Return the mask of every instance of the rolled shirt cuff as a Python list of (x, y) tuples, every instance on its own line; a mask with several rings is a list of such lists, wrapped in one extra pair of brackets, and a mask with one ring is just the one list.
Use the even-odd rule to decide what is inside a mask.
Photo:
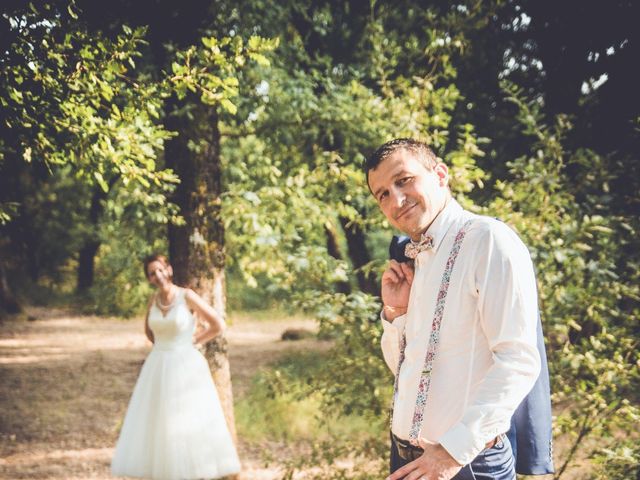
[(380, 318), (383, 326), (384, 333), (393, 333), (397, 335), (403, 331), (404, 327), (407, 317), (406, 313), (397, 317), (392, 321), (388, 321), (386, 318), (383, 310), (380, 314)]
[(466, 465), (472, 462), (479, 453), (485, 448), (486, 442), (473, 435), (466, 425), (462, 423), (457, 423), (444, 434), (440, 437), (439, 442), (452, 457), (461, 465)]

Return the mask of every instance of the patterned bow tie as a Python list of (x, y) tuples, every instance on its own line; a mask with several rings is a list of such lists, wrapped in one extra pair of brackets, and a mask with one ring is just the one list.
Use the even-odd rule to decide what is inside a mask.
[(411, 259), (415, 259), (420, 252), (433, 248), (433, 237), (425, 232), (421, 236), (421, 238), (419, 242), (410, 241), (405, 248), (405, 256)]

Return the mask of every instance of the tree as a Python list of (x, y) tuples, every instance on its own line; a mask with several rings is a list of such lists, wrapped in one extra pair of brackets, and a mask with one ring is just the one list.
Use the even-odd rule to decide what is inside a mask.
[[(327, 392), (331, 409), (379, 413), (385, 403), (384, 382), (364, 385), (353, 379), (383, 379), (376, 347), (375, 308), (363, 294), (336, 295), (332, 287), (345, 267), (318, 232), (344, 215), (366, 228), (373, 259), (383, 259), (390, 233), (371, 208), (358, 164), (362, 156), (390, 136), (424, 136), (454, 165), (454, 186), (460, 200), (475, 209), (497, 215), (515, 226), (532, 250), (537, 264), (557, 402), (567, 401), (577, 408), (567, 408), (558, 423), (564, 431), (576, 431), (575, 448), (563, 453), (559, 477), (587, 435), (608, 436), (631, 420), (637, 426), (637, 357), (634, 339), (637, 335), (637, 246), (634, 237), (638, 226), (629, 206), (638, 205), (637, 189), (632, 193), (637, 165), (630, 153), (588, 149), (598, 132), (583, 128), (593, 117), (586, 105), (601, 94), (580, 95), (580, 76), (570, 76), (574, 118), (558, 115), (565, 107), (546, 107), (545, 70), (538, 68), (537, 46), (520, 3), (439, 5), (420, 9), (414, 3), (399, 11), (377, 3), (363, 29), (361, 16), (354, 20), (352, 31), (343, 20), (348, 3), (325, 2), (284, 6), (277, 10), (287, 48), (258, 90), (263, 100), (246, 122), (230, 128), (222, 146), (247, 163), (228, 168), (231, 181), (237, 185), (228, 199), (230, 240), (250, 281), (254, 272), (265, 272), (283, 288), (289, 288), (302, 306), (316, 312), (323, 328), (332, 332), (338, 343), (329, 371), (345, 373), (313, 381), (313, 389)], [(466, 196), (487, 177), (473, 163), (483, 156), (473, 125), (493, 137), (492, 153), (480, 163), (494, 175), (495, 188), (472, 196), (479, 199), (495, 198), (488, 211), (472, 204)], [(530, 102), (515, 100), (522, 96), (499, 82), (504, 75), (523, 84)], [(599, 454), (628, 466), (630, 450), (612, 448)], [(584, 64), (590, 47), (570, 55)], [(333, 52), (344, 40), (349, 38), (349, 52)], [(545, 4), (543, 18), (554, 17), (553, 9)], [(561, 33), (569, 21), (565, 16), (555, 28)], [(631, 10), (616, 3), (617, 15)], [(559, 46), (555, 58), (561, 60), (563, 47)], [(627, 28), (622, 35), (633, 39)], [(272, 262), (263, 261), (269, 251)]]
[[(155, 84), (131, 76), (145, 29), (131, 30), (125, 27), (110, 39), (97, 35), (90, 35), (79, 20), (74, 4), (52, 2), (38, 6), (17, 4), (2, 16), (3, 39), (8, 43), (2, 48), (0, 83), (0, 99), (4, 112), (2, 135), (0, 139), (0, 167), (3, 171), (3, 186), (0, 201), (0, 215), (9, 231), (25, 233), (32, 230), (31, 219), (24, 216), (18, 220), (26, 229), (9, 223), (31, 193), (41, 187), (51, 174), (70, 166), (80, 188), (85, 185), (107, 191), (109, 183), (160, 185), (176, 181), (169, 171), (156, 169), (156, 156), (170, 134), (156, 121), (161, 100)], [(44, 239), (31, 235), (21, 236), (11, 235), (12, 242), (4, 246), (2, 256), (8, 258), (17, 251), (17, 258), (33, 258), (20, 250), (22, 242), (31, 242), (29, 251), (37, 251), (36, 244)], [(31, 276), (36, 279), (39, 274), (38, 263), (32, 263)], [(83, 262), (83, 271), (89, 272), (92, 268)]]
[[(539, 102), (526, 98), (516, 86), (506, 86), (520, 113), (518, 117), (524, 134), (534, 138), (533, 152), (509, 163), (515, 181), (497, 183), (502, 194), (491, 203), (491, 212), (511, 223), (524, 238), (531, 251), (538, 273), (541, 313), (545, 321), (553, 385), (553, 402), (563, 406), (555, 426), (571, 439), (570, 447), (564, 452), (555, 478), (561, 478), (578, 451), (583, 450), (602, 459), (619, 455), (633, 444), (617, 438), (621, 432), (634, 432), (638, 425), (638, 389), (640, 385), (637, 348), (639, 302), (637, 276), (638, 258), (625, 255), (628, 248), (637, 243), (635, 235), (627, 235), (640, 227), (638, 221), (623, 214), (603, 216), (598, 209), (612, 175), (607, 160), (589, 149), (569, 150), (565, 144), (565, 133), (570, 131), (571, 125), (564, 116), (558, 116), (553, 124), (546, 125)], [(586, 440), (590, 435), (599, 438), (598, 446), (593, 451)], [(613, 475), (605, 470), (601, 474)]]
[[(632, 20), (638, 8), (631, 2), (569, 2), (559, 7), (549, 2), (498, 0), (487, 2), (376, 2), (291, 0), (267, 6), (261, 2), (198, 1), (178, 6), (171, 2), (120, 0), (114, 3), (81, 2), (81, 14), (61, 1), (34, 10), (18, 9), (2, 19), (11, 46), (3, 50), (0, 99), (8, 111), (9, 132), (0, 134), (3, 158), (0, 195), (9, 241), (1, 247), (27, 266), (26, 240), (37, 253), (29, 268), (34, 272), (60, 272), (60, 263), (42, 261), (58, 251), (62, 259), (77, 258), (84, 241), (89, 259), (97, 241), (99, 282), (90, 291), (114, 303), (128, 284), (126, 310), (131, 313), (147, 293), (129, 286), (139, 284), (139, 267), (115, 247), (147, 253), (149, 238), (157, 239), (152, 248), (166, 248), (165, 225), (177, 278), (192, 285), (224, 311), (224, 270), (231, 264), (250, 286), (257, 286), (287, 304), (313, 312), (336, 343), (329, 370), (340, 374), (312, 379), (310, 388), (325, 394), (327, 412), (359, 412), (372, 422), (384, 416), (390, 385), (377, 347), (376, 276), (386, 256), (391, 231), (373, 203), (360, 167), (363, 157), (391, 137), (410, 136), (427, 140), (451, 167), (455, 195), (467, 207), (497, 215), (516, 227), (532, 249), (538, 269), (557, 400), (575, 406), (564, 411), (558, 425), (578, 434), (573, 445), (581, 449), (588, 434), (604, 438), (637, 416), (638, 379), (636, 350), (638, 297), (637, 193), (638, 95), (628, 65), (638, 46)], [(597, 455), (615, 460), (621, 479), (638, 452), (623, 442)], [(96, 219), (94, 204), (102, 208), (97, 239), (90, 229), (71, 235), (80, 217)], [(72, 217), (30, 215), (54, 204), (54, 196)], [(251, 35), (281, 39), (268, 69), (262, 52), (275, 46)], [(174, 201), (183, 221), (162, 205), (167, 196)], [(102, 278), (123, 289), (103, 288)], [(182, 182), (175, 187), (170, 166)]]
[[(224, 278), (225, 255), (224, 248), (224, 228), (220, 215), (220, 197), (222, 193), (222, 183), (219, 141), (219, 108), (235, 114), (236, 107), (231, 100), (237, 93), (238, 82), (236, 72), (251, 60), (268, 64), (263, 52), (274, 48), (276, 44), (254, 36), (245, 41), (240, 36), (220, 38), (210, 35), (214, 32), (225, 32), (224, 26), (215, 23), (223, 16), (221, 11), (213, 13), (211, 5), (202, 5), (202, 9), (185, 10), (176, 8), (170, 1), (159, 5), (169, 17), (177, 15), (193, 27), (182, 30), (187, 34), (176, 35), (173, 29), (163, 29), (161, 23), (168, 18), (156, 12), (150, 19), (148, 11), (135, 9), (124, 14), (123, 10), (110, 6), (107, 13), (99, 6), (87, 4), (88, 14), (99, 27), (105, 29), (113, 28), (112, 23), (127, 19), (149, 25), (150, 48), (155, 57), (147, 66), (158, 75), (170, 70), (169, 80), (173, 90), (165, 107), (164, 125), (167, 129), (178, 134), (166, 144), (165, 161), (178, 175), (181, 181), (172, 199), (178, 207), (184, 223), (180, 225), (170, 224), (168, 234), (170, 256), (177, 282), (194, 288), (224, 316), (226, 304)], [(230, 377), (225, 338), (221, 336), (207, 346), (207, 354), (231, 431), (235, 433)]]
[[(150, 188), (152, 182), (173, 181), (175, 177), (168, 171), (156, 171), (156, 153), (171, 134), (160, 123), (151, 123), (151, 118), (159, 119), (164, 97), (173, 95), (166, 122), (178, 121), (176, 146), (191, 134), (211, 127), (213, 134), (201, 140), (205, 152), (187, 147), (180, 158), (171, 158), (177, 170), (185, 175), (184, 202), (179, 204), (186, 221), (188, 238), (199, 234), (204, 242), (217, 240), (206, 253), (171, 236), (172, 251), (180, 253), (175, 261), (179, 281), (183, 267), (190, 276), (188, 281), (223, 311), (223, 231), (216, 217), (215, 198), (220, 195), (220, 177), (215, 165), (220, 156), (216, 148), (217, 105), (232, 111), (236, 108), (230, 100), (238, 89), (234, 71), (252, 59), (267, 63), (261, 52), (276, 45), (252, 36), (246, 43), (240, 37), (219, 39), (192, 32), (198, 43), (165, 52), (173, 46), (161, 41), (151, 45), (166, 61), (155, 67), (156, 81), (136, 71), (138, 78), (124, 75), (136, 67), (133, 59), (138, 55), (145, 27), (130, 30), (128, 26), (109, 29), (89, 31), (72, 3), (65, 12), (54, 4), (45, 4), (43, 12), (18, 10), (9, 18), (16, 37), (13, 60), (16, 65), (5, 79), (7, 96), (3, 103), (14, 108), (10, 126), (20, 129), (15, 137), (26, 142), (28, 128), (47, 128), (51, 124), (42, 118), (32, 119), (28, 115), (47, 115), (59, 129), (34, 136), (40, 140), (35, 146), (44, 163), (75, 164), (81, 178), (90, 180), (107, 192), (116, 181), (127, 185), (132, 179)], [(15, 72), (33, 70), (34, 83), (43, 82), (35, 59), (47, 62), (52, 59), (54, 64), (44, 82), (53, 91), (43, 95), (13, 86), (24, 81)], [(92, 232), (80, 252), (79, 287), (85, 286), (98, 245)], [(3, 150), (16, 156), (21, 151), (27, 161), (35, 149), (7, 138)], [(94, 194), (90, 211), (93, 227), (106, 196)], [(33, 57), (31, 27), (46, 37), (39, 46), (43, 49)], [(201, 167), (193, 184), (186, 174), (194, 164)], [(229, 382), (221, 385), (223, 404), (231, 408), (230, 393), (225, 403), (224, 391), (230, 392)], [(115, 139), (127, 139), (118, 145), (123, 150), (114, 149)], [(52, 43), (61, 51), (44, 51)], [(190, 110), (202, 112), (194, 122)], [(52, 27), (41, 21), (42, 17), (52, 19)], [(138, 145), (127, 140), (137, 133)], [(20, 113), (23, 102), (28, 106), (27, 113)], [(58, 96), (67, 102), (58, 106)], [(76, 136), (66, 136), (67, 128)], [(157, 39), (155, 29), (149, 37)], [(78, 63), (68, 57), (79, 56)], [(173, 153), (171, 144), (166, 151)], [(60, 44), (52, 41), (63, 38)]]

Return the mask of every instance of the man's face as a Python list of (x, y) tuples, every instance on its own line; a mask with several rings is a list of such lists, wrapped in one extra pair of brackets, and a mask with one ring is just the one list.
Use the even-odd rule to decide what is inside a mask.
[(448, 170), (445, 164), (439, 163), (431, 171), (409, 151), (403, 149), (398, 151), (384, 160), (374, 169), (369, 171), (368, 179), (369, 185), (383, 213), (393, 226), (409, 235), (414, 240), (418, 240), (420, 236), (429, 226), (444, 207), (449, 194), (448, 189)]

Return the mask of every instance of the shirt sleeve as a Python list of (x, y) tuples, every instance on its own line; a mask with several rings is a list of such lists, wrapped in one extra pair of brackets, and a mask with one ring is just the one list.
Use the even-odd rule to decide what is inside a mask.
[(380, 313), (381, 320), (383, 327), (383, 334), (381, 340), (381, 347), (386, 364), (395, 376), (399, 360), (400, 348), (400, 343), (406, 320), (406, 314), (398, 316), (391, 322), (387, 321), (383, 312)]
[(537, 292), (533, 265), (528, 251), (516, 234), (507, 226), (498, 221), (492, 220), (473, 242), (476, 246), (472, 281), (477, 295), (481, 329), (491, 350), (493, 363), (470, 399), (459, 423), (452, 426), (439, 440), (443, 447), (462, 465), (468, 464), (485, 448), (485, 444), (509, 429), (511, 417), (518, 406), (533, 386), (540, 372), (540, 358), (537, 348), (537, 321), (538, 315)]

